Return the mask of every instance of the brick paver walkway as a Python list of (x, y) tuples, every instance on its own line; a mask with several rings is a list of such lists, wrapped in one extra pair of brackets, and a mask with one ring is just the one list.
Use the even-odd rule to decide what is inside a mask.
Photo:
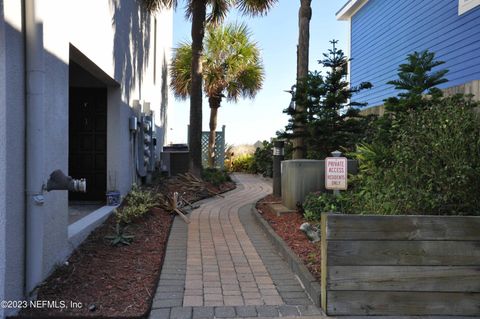
[(187, 265), (184, 306), (215, 306), (268, 305), (279, 305), (283, 302), (266, 268), (254, 247), (240, 221), (238, 213), (239, 208), (249, 202), (253, 202), (271, 193), (271, 189), (266, 183), (259, 183), (258, 179), (250, 177), (242, 176), (241, 182), (245, 189), (229, 195), (224, 199), (216, 199), (205, 204), (198, 210), (192, 213), (188, 234)]
[(235, 175), (238, 185), (236, 190), (225, 194), (225, 198), (216, 198), (203, 201), (199, 209), (193, 211), (190, 215), (191, 223), (187, 226), (177, 217), (173, 225), (158, 287), (152, 307), (150, 318), (217, 318), (270, 317), (308, 315), (320, 315), (319, 309), (312, 304), (286, 263), (275, 251), (251, 216), (251, 205), (271, 192), (271, 186), (260, 178), (248, 175)]

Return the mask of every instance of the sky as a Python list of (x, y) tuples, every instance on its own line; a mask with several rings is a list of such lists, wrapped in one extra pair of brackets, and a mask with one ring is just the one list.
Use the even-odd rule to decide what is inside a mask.
[[(268, 140), (276, 135), (276, 131), (283, 129), (288, 122), (288, 117), (281, 112), (289, 105), (291, 95), (283, 91), (290, 89), (295, 82), (296, 72), (296, 47), (298, 40), (298, 11), (300, 4), (300, 0), (280, 0), (277, 4), (266, 16), (253, 18), (243, 16), (233, 10), (229, 13), (226, 23), (245, 22), (252, 34), (252, 39), (260, 46), (265, 72), (265, 77), (263, 88), (254, 99), (240, 100), (236, 103), (229, 103), (223, 100), (218, 112), (217, 131), (221, 129), (222, 125), (226, 125), (226, 141), (229, 145), (252, 144), (259, 140)], [(310, 23), (310, 48), (309, 67), (311, 71), (321, 69), (317, 62), (327, 50), (331, 47), (330, 40), (335, 39), (340, 41), (338, 47), (347, 52), (348, 23), (344, 21), (337, 21), (334, 14), (343, 6), (346, 0), (312, 0), (312, 19)], [(187, 128), (189, 120), (189, 100), (180, 101), (173, 98), (170, 102), (169, 133), (167, 143), (187, 143)], [(183, 3), (181, 3), (174, 15), (173, 47), (176, 47), (178, 43), (190, 39), (190, 22), (184, 19)], [(208, 101), (204, 98), (203, 105), (203, 130), (207, 132), (210, 112)]]

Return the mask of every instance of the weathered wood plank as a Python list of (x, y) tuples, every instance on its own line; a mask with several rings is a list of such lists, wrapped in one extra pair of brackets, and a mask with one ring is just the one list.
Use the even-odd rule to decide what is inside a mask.
[(354, 291), (358, 290), (379, 291), (407, 291), (416, 292), (420, 291), (431, 292), (480, 292), (480, 266), (475, 267), (423, 266), (329, 266), (328, 271), (328, 279), (327, 290), (350, 290)]
[(469, 241), (480, 241), (480, 217), (446, 216), (378, 216), (354, 215), (346, 215), (330, 214), (327, 218), (327, 226), (326, 235), (328, 240), (436, 240)]
[(480, 316), (480, 293), (443, 293), (421, 292), (380, 292), (358, 291), (330, 291), (327, 296), (328, 300), (328, 306), (326, 310), (328, 315), (440, 315), (463, 316)]
[(414, 265), (425, 266), (429, 265), (436, 266), (446, 265), (455, 266), (480, 266), (480, 241), (328, 241), (328, 264), (342, 266), (365, 265)]

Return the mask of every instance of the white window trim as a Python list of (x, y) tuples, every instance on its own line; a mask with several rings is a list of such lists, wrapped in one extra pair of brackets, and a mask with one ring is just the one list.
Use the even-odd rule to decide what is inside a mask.
[(478, 6), (480, 6), (480, 0), (459, 0), (458, 11), (458, 15), (461, 15), (469, 11)]

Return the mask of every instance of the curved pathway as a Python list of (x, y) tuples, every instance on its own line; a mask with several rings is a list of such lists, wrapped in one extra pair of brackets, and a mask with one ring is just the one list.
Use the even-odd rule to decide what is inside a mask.
[(150, 318), (212, 318), (269, 317), (311, 315), (321, 314), (309, 299), (284, 260), (280, 257), (251, 216), (251, 208), (254, 203), (271, 192), (271, 186), (261, 179), (250, 175), (239, 174), (234, 176), (237, 183), (237, 189), (225, 194), (224, 198), (218, 197), (202, 201), (201, 206), (189, 215), (191, 222), (187, 227), (179, 218), (175, 220), (169, 240), (165, 259)]
[(279, 305), (283, 302), (273, 283), (266, 268), (246, 232), (240, 220), (238, 212), (240, 208), (246, 204), (255, 202), (271, 192), (271, 187), (248, 175), (242, 175), (238, 177), (241, 188), (229, 194), (224, 198), (217, 198), (203, 205), (197, 210), (192, 213), (188, 233), (187, 265), (184, 306), (216, 306), (267, 305)]

